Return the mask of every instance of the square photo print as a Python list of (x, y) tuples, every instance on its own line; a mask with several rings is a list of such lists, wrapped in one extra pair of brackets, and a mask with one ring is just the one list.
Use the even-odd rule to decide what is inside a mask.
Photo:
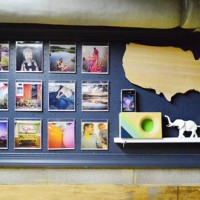
[(84, 150), (108, 150), (108, 120), (82, 120), (81, 128), (82, 132), (81, 137), (81, 149)]
[(15, 119), (14, 133), (15, 149), (41, 149), (41, 123), (42, 123), (40, 119)]
[(16, 71), (19, 72), (42, 72), (43, 70), (43, 43), (40, 41), (31, 41), (27, 42), (23, 41), (17, 41), (16, 44)]
[(42, 111), (42, 81), (25, 81), (17, 80), (15, 84), (16, 87), (15, 90), (16, 105), (15, 110), (18, 111)]
[(50, 43), (50, 47), (49, 45), (50, 51), (49, 55), (50, 59), (50, 72), (53, 73), (76, 73), (76, 45), (74, 44), (56, 44)]
[(82, 111), (108, 111), (109, 109), (109, 82), (107, 81), (93, 81), (89, 82), (87, 81), (83, 81), (82, 84)]
[(8, 120), (6, 119), (0, 119), (0, 149), (7, 149), (8, 147)]
[(49, 120), (48, 123), (48, 149), (51, 150), (57, 150), (74, 149), (75, 147), (75, 121), (72, 119), (68, 119), (64, 120)]
[(75, 111), (75, 81), (49, 81), (49, 87), (48, 85), (49, 91), (48, 89), (49, 95), (49, 111)]
[(107, 45), (83, 45), (82, 48), (82, 73), (97, 74), (108, 74), (109, 72), (109, 46)]
[(0, 111), (4, 111), (8, 110), (8, 81), (6, 80), (0, 80)]
[(0, 72), (8, 72), (9, 70), (9, 43), (1, 43), (0, 41)]

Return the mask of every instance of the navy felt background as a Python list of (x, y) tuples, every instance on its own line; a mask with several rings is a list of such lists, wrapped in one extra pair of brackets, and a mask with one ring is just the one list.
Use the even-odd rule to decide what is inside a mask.
[[(153, 30), (131, 29), (87, 27), (69, 27), (37, 25), (0, 25), (0, 39), (10, 41), (10, 73), (0, 73), (0, 79), (9, 79), (9, 111), (4, 112), (0, 112), (0, 117), (5, 117), (9, 118), (9, 146), (8, 150), (0, 150), (0, 165), (5, 166), (60, 166), (91, 167), (200, 167), (200, 144), (127, 144), (124, 149), (121, 144), (114, 144), (114, 137), (118, 136), (119, 132), (118, 115), (120, 111), (120, 91), (125, 88), (129, 89), (134, 88), (137, 92), (137, 111), (142, 112), (162, 112), (163, 117), (166, 113), (173, 120), (178, 118), (194, 120), (200, 126), (200, 93), (195, 91), (189, 91), (184, 95), (178, 94), (173, 97), (172, 102), (168, 102), (162, 95), (158, 96), (153, 90), (149, 90), (143, 89), (131, 83), (125, 78), (125, 74), (122, 65), (122, 60), (127, 42), (134, 42), (147, 45), (166, 46), (174, 46), (193, 51), (197, 60), (200, 54), (200, 34), (178, 29), (172, 30)], [(43, 73), (15, 73), (15, 41), (18, 40), (39, 40), (44, 42), (44, 69)], [(47, 146), (47, 122), (49, 118), (75, 118), (76, 128), (76, 146), (75, 150), (56, 151), (48, 151)], [(49, 74), (49, 48), (48, 41), (71, 41), (76, 42), (77, 48), (77, 74)], [(35, 79), (43, 81), (43, 112), (16, 112), (14, 108), (15, 100), (15, 79)], [(109, 43), (110, 69), (108, 75), (95, 75), (81, 74), (81, 47), (83, 42), (98, 42)], [(42, 118), (43, 130), (41, 150), (14, 150), (14, 118)], [(76, 112), (48, 112), (48, 80), (76, 80)], [(109, 151), (81, 151), (81, 119), (109, 119)], [(85, 80), (108, 80), (110, 88), (109, 94), (109, 112), (81, 112), (81, 82)], [(178, 132), (177, 128), (166, 128), (167, 120), (163, 118), (163, 133), (164, 137), (171, 136), (169, 137), (177, 136)], [(200, 128), (197, 133), (200, 135)]]

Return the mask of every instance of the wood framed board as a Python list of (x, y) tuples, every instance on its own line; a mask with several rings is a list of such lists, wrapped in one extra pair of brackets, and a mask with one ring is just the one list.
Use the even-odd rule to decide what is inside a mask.
[[(174, 128), (170, 129), (166, 127), (167, 121), (163, 116), (167, 114), (173, 119), (181, 118), (186, 119), (190, 118), (196, 122), (200, 122), (200, 93), (192, 89), (184, 94), (177, 94), (173, 96), (171, 102), (167, 101), (165, 97), (161, 92), (158, 96), (153, 88), (143, 88), (131, 82), (126, 78), (123, 66), (123, 57), (126, 50), (126, 45), (130, 43), (145, 45), (165, 47), (170, 46), (180, 48), (185, 51), (190, 50), (193, 54), (195, 59), (199, 59), (200, 33), (180, 29), (164, 30), (122, 28), (96, 27), (50, 26), (48, 25), (8, 24), (0, 24), (0, 41), (9, 41), (9, 70), (4, 73), (0, 73), (0, 79), (8, 81), (8, 109), (0, 111), (1, 117), (8, 121), (8, 139), (7, 148), (0, 149), (0, 166), (44, 166), (87, 167), (121, 167), (125, 168), (134, 167), (141, 167), (145, 168), (152, 167), (180, 167), (184, 168), (189, 167), (195, 168), (200, 167), (200, 158), (199, 143), (181, 143), (177, 142), (169, 143), (158, 143), (154, 142), (142, 143), (128, 143), (123, 149), (123, 145), (114, 143), (114, 138), (119, 136), (119, 114), (121, 111), (120, 96), (122, 89), (135, 89), (137, 94), (137, 112), (162, 112), (162, 129), (163, 137), (177, 137), (178, 130)], [(25, 73), (20, 71), (16, 72), (16, 41), (42, 41), (43, 46), (42, 55), (43, 66), (38, 73), (30, 72)], [(31, 124), (36, 118), (40, 123), (40, 148), (15, 148), (15, 119), (32, 119)], [(72, 63), (76, 62), (76, 68), (71, 67), (70, 73), (54, 68), (50, 68), (50, 44), (62, 44), (76, 45), (76, 54), (75, 59), (70, 59)], [(81, 138), (83, 130), (87, 123), (93, 123), (94, 129), (98, 133), (98, 125), (104, 123), (108, 131), (107, 146), (104, 144), (104, 150), (81, 148), (82, 142)], [(105, 53), (101, 64), (106, 66), (105, 72), (91, 73), (83, 66), (82, 47), (87, 44), (92, 47), (99, 46), (103, 47), (101, 51)], [(71, 147), (63, 146), (57, 148), (53, 145), (48, 143), (48, 124), (53, 123), (55, 129), (63, 125), (68, 129), (73, 123), (74, 142)], [(31, 104), (30, 99), (26, 99), (26, 105), (29, 110), (20, 110), (16, 109), (16, 82), (19, 83), (18, 88), (18, 99), (23, 98), (20, 95), (22, 80), (34, 81), (41, 83), (40, 89), (36, 84), (31, 83)], [(63, 87), (64, 84), (71, 88), (71, 92), (67, 91), (72, 103), (67, 107), (62, 107), (62, 105), (53, 104), (53, 100), (49, 105), (50, 98), (59, 99), (54, 93), (57, 87)], [(89, 87), (96, 91), (95, 101), (90, 96), (90, 101), (87, 102), (89, 93), (85, 92)], [(99, 105), (96, 110), (92, 110), (92, 103), (104, 104), (103, 108)], [(96, 90), (102, 91), (105, 99), (98, 100), (103, 97)], [(25, 104), (19, 100), (17, 106), (24, 106)], [(82, 107), (83, 100), (87, 109)], [(31, 112), (31, 107), (35, 107), (35, 111)], [(74, 45), (70, 49), (74, 51)], [(196, 132), (200, 135), (200, 129)], [(98, 67), (92, 70), (98, 70)]]

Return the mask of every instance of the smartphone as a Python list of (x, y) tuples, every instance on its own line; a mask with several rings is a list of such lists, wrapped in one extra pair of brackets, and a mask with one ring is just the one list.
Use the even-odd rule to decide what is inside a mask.
[(122, 89), (121, 92), (121, 112), (136, 112), (136, 91), (133, 89)]

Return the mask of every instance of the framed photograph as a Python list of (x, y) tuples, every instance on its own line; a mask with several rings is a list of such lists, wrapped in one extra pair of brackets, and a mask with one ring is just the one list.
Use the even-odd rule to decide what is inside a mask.
[(16, 101), (15, 110), (18, 111), (42, 111), (42, 81), (34, 81), (16, 80), (15, 87), (15, 97)]
[(0, 122), (0, 149), (8, 149), (8, 119), (2, 119), (1, 117)]
[(16, 71), (19, 72), (42, 72), (43, 70), (43, 43), (40, 41), (18, 41), (16, 43)]
[(49, 46), (50, 50), (49, 56), (50, 58), (50, 73), (76, 73), (76, 47), (75, 43), (67, 44), (61, 44), (55, 43), (57, 44), (52, 43), (51, 42)]
[(60, 150), (75, 149), (75, 120), (73, 119), (60, 119), (62, 120), (57, 119), (53, 119), (48, 121), (48, 150)]
[(14, 133), (15, 149), (41, 149), (41, 123), (42, 123), (41, 119), (15, 119), (14, 124)]
[(83, 45), (82, 48), (82, 73), (97, 74), (108, 74), (109, 72), (109, 46), (107, 45)]
[(90, 81), (92, 82), (87, 81), (83, 81), (82, 84), (82, 111), (108, 111), (109, 109), (109, 82), (107, 81)]
[(108, 150), (108, 137), (109, 139), (108, 130), (108, 120), (82, 120), (81, 127), (82, 132), (81, 139), (81, 150)]
[(1, 43), (0, 41), (0, 73), (3, 72), (9, 72), (9, 45), (8, 41), (7, 43)]
[(0, 111), (7, 111), (8, 109), (8, 80), (0, 80)]
[(75, 111), (75, 81), (49, 81), (48, 89), (49, 97), (49, 111)]

